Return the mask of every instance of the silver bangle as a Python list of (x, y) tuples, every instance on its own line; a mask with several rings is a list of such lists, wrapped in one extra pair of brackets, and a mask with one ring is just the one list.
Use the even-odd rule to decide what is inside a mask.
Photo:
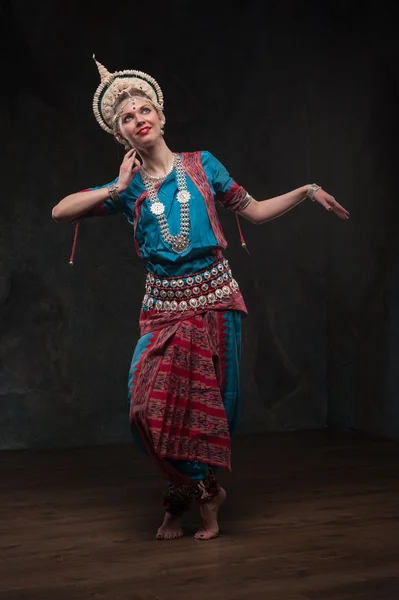
[(242, 201), (241, 199), (241, 201), (237, 209), (239, 211), (243, 210), (248, 207), (251, 202), (253, 199), (253, 198), (248, 192)]
[(113, 184), (107, 188), (108, 190), (109, 195), (111, 199), (111, 200), (116, 201), (120, 199), (120, 197), (118, 189), (116, 184)]
[(307, 198), (311, 200), (312, 202), (316, 201), (314, 197), (316, 192), (322, 187), (314, 183), (309, 187), (309, 188), (306, 194), (305, 198)]

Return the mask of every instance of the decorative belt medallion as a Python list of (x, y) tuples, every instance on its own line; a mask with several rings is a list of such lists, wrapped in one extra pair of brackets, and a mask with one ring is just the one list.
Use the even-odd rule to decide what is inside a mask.
[(143, 302), (144, 308), (170, 312), (178, 311), (183, 312), (190, 309), (199, 309), (212, 306), (217, 302), (223, 302), (239, 291), (239, 285), (233, 277), (227, 259), (223, 259), (209, 270), (204, 271), (177, 279), (165, 278), (161, 281), (149, 273), (146, 280), (146, 292)]

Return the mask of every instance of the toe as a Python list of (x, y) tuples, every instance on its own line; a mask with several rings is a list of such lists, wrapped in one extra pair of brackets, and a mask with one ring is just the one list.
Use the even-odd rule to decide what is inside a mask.
[(218, 531), (212, 531), (200, 530), (193, 536), (197, 539), (202, 540), (209, 540), (218, 537), (219, 533)]
[(201, 530), (200, 530), (198, 531), (197, 531), (194, 537), (198, 539), (202, 539), (202, 538), (204, 534), (205, 533)]

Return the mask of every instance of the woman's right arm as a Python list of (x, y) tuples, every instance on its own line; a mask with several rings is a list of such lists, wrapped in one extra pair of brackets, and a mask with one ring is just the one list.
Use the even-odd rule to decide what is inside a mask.
[[(58, 222), (70, 222), (77, 219), (103, 203), (110, 198), (108, 187), (102, 187), (102, 188), (78, 192), (67, 196), (60, 201), (52, 210), (52, 218)], [(123, 193), (129, 186), (134, 176), (140, 168), (140, 164), (136, 157), (136, 153), (133, 149), (127, 152), (121, 165), (118, 179), (116, 183), (117, 189), (119, 193)]]
[[(103, 203), (105, 200), (109, 199), (109, 192), (107, 187), (103, 188), (79, 192), (67, 196), (60, 201), (52, 210), (52, 218), (57, 222), (70, 222), (79, 218), (92, 209)], [(123, 191), (118, 187), (118, 193)]]

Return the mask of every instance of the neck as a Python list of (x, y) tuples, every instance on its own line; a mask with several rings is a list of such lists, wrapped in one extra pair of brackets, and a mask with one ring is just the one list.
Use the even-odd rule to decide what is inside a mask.
[(173, 154), (166, 144), (163, 138), (161, 138), (150, 148), (146, 148), (142, 150), (138, 150), (143, 162), (143, 166), (146, 172), (151, 176), (160, 177), (168, 173), (170, 169), (173, 158)]

